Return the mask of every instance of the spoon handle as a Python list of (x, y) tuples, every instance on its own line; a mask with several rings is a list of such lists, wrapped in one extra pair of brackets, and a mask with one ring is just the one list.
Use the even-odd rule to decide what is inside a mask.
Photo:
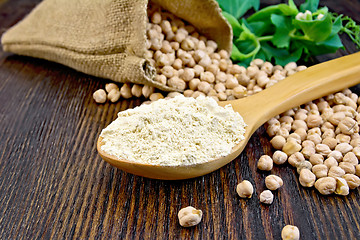
[(353, 86), (360, 82), (360, 52), (353, 54), (349, 55), (319, 64), (312, 66), (305, 70), (290, 76), (271, 87), (254, 95), (231, 103), (235, 111), (244, 112), (244, 105), (247, 109), (245, 119), (254, 124), (255, 130), (268, 120), (273, 117), (292, 108), (343, 89)]

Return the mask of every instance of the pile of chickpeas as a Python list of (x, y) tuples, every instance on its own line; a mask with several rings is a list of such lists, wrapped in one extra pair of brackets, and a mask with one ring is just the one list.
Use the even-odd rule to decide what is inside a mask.
[(147, 36), (146, 46), (147, 50), (144, 57), (155, 67), (157, 73), (154, 80), (165, 86), (172, 87), (178, 91), (165, 93), (147, 85), (131, 84), (127, 83), (110, 87), (112, 92), (102, 89), (98, 90), (92, 95), (97, 103), (104, 103), (108, 100), (112, 102), (117, 102), (120, 98), (127, 99), (133, 97), (144, 97), (152, 101), (167, 97), (171, 98), (177, 95), (182, 94), (187, 97), (197, 97), (201, 95), (212, 97), (217, 101), (232, 100), (252, 95), (275, 84), (286, 77), (307, 68), (304, 66), (298, 66), (293, 62), (288, 64), (284, 67), (277, 65), (273, 65), (260, 59), (255, 59), (248, 68), (232, 63), (228, 52), (224, 50), (219, 50), (216, 42), (207, 38), (199, 33), (194, 27), (172, 14), (155, 5), (149, 4), (148, 13), (149, 19), (146, 30)]
[(266, 127), (267, 134), (272, 138), (270, 142), (276, 150), (272, 156), (264, 155), (259, 159), (258, 166), (259, 170), (265, 170), (270, 171), (274, 163), (278, 165), (288, 162), (292, 166), (296, 168), (299, 175), (299, 181), (302, 186), (307, 187), (315, 187), (321, 194), (328, 195), (334, 193), (340, 195), (349, 195), (349, 189), (354, 189), (360, 186), (360, 166), (359, 162), (360, 154), (360, 139), (359, 130), (360, 110), (359, 106), (360, 100), (358, 96), (350, 90), (346, 88), (344, 91), (329, 95), (324, 98), (317, 99), (302, 106), (291, 109), (282, 114), (271, 119), (267, 122)]

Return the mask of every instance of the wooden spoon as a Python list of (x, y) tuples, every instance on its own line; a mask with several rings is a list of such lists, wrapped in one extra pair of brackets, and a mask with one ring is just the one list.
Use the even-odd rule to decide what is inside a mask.
[(102, 139), (100, 136), (97, 143), (97, 149), (101, 157), (110, 164), (118, 168), (130, 173), (150, 178), (170, 180), (193, 178), (194, 177), (201, 176), (216, 170), (225, 165), (237, 157), (245, 147), (252, 134), (264, 123), (271, 118), (292, 108), (343, 89), (353, 86), (360, 83), (360, 52), (316, 65), (290, 76), (271, 87), (252, 96), (236, 100), (220, 102), (219, 104), (223, 106), (231, 104), (234, 110), (240, 113), (247, 125), (245, 135), (245, 139), (233, 148), (232, 152), (227, 156), (204, 163), (184, 166), (161, 166), (138, 163), (114, 157), (101, 150)]

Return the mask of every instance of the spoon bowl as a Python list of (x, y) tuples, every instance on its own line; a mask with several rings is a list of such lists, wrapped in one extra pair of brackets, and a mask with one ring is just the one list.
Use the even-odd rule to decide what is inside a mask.
[(343, 89), (353, 86), (360, 83), (360, 52), (316, 65), (290, 76), (271, 87), (256, 94), (248, 97), (236, 100), (219, 102), (219, 105), (224, 106), (228, 104), (232, 105), (234, 111), (239, 112), (247, 125), (245, 135), (245, 139), (235, 146), (229, 155), (203, 163), (190, 165), (170, 166), (163, 166), (153, 165), (129, 161), (124, 159), (119, 159), (116, 157), (108, 154), (101, 149), (102, 141), (102, 137), (99, 137), (97, 144), (97, 149), (101, 157), (110, 164), (129, 173), (155, 179), (174, 180), (198, 177), (214, 171), (230, 162), (238, 156), (243, 150), (254, 132), (263, 124), (271, 118), (292, 108)]

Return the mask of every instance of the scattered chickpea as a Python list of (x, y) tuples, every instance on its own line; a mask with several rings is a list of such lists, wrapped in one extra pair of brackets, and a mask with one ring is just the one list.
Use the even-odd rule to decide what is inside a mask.
[(336, 194), (345, 196), (349, 194), (349, 187), (346, 180), (344, 178), (340, 177), (335, 177), (336, 183), (336, 187), (335, 192)]
[(105, 103), (107, 99), (107, 96), (105, 90), (101, 89), (96, 90), (93, 94), (93, 99), (94, 99), (96, 103)]
[(241, 198), (251, 198), (254, 191), (253, 185), (248, 180), (244, 180), (236, 186), (236, 191)]
[(343, 177), (346, 181), (350, 189), (354, 189), (360, 186), (360, 178), (357, 176), (353, 174), (345, 174)]
[(301, 162), (299, 162), (296, 166), (298, 175), (299, 173), (300, 175), (300, 172), (304, 169), (312, 170), (310, 169), (312, 169), (312, 165), (309, 161), (305, 160)]
[(336, 182), (335, 178), (331, 177), (325, 177), (318, 179), (315, 183), (315, 187), (320, 193), (324, 195), (328, 195), (334, 193), (336, 189)]
[(289, 164), (293, 166), (293, 167), (297, 167), (300, 163), (305, 161), (305, 158), (303, 154), (299, 152), (294, 152), (296, 153), (291, 154), (288, 159)]
[(341, 168), (338, 166), (334, 166), (330, 167), (328, 174), (329, 177), (343, 177), (341, 176), (345, 175), (345, 171)]
[(274, 197), (273, 193), (269, 190), (263, 190), (265, 191), (261, 192), (260, 197), (260, 202), (261, 202), (265, 204), (272, 204), (273, 202)]
[(132, 96), (131, 92), (131, 88), (130, 84), (126, 83), (120, 88), (120, 90), (121, 96), (126, 99), (131, 98)]
[(316, 178), (315, 174), (308, 169), (304, 168), (300, 171), (299, 181), (302, 186), (307, 187), (312, 187), (314, 185)]
[(117, 84), (113, 83), (108, 83), (106, 84), (105, 85), (105, 89), (107, 93), (111, 93), (109, 92), (113, 89), (119, 90), (119, 88)]
[(202, 218), (202, 211), (195, 208), (191, 206), (187, 206), (189, 207), (182, 208), (178, 213), (179, 222), (182, 227), (191, 227), (196, 225), (199, 224)]
[(327, 177), (328, 171), (328, 167), (324, 164), (320, 164), (316, 165), (312, 167), (312, 171), (318, 179), (320, 178)]
[(119, 89), (118, 88), (114, 88), (108, 93), (107, 97), (110, 101), (114, 103), (115, 102), (117, 102), (120, 98), (121, 94)]
[(275, 175), (270, 175), (265, 178), (265, 184), (268, 189), (272, 190), (276, 190), (282, 186), (283, 186), (283, 181), (279, 176)]
[(289, 156), (295, 153), (300, 151), (301, 149), (301, 145), (295, 141), (287, 141), (284, 145), (282, 149), (282, 151), (286, 153)]
[(274, 163), (278, 165), (283, 164), (287, 161), (288, 157), (287, 154), (281, 151), (277, 150), (278, 151), (275, 151), (272, 158)]
[(310, 156), (309, 161), (310, 161), (312, 165), (322, 164), (324, 161), (324, 157), (320, 154), (314, 154)]
[(267, 155), (263, 155), (259, 158), (257, 166), (258, 168), (259, 169), (265, 171), (270, 171), (273, 167), (273, 161), (271, 157)]
[(299, 229), (295, 226), (290, 225), (286, 225), (282, 230), (281, 234), (282, 240), (299, 240), (300, 238), (300, 234)]

